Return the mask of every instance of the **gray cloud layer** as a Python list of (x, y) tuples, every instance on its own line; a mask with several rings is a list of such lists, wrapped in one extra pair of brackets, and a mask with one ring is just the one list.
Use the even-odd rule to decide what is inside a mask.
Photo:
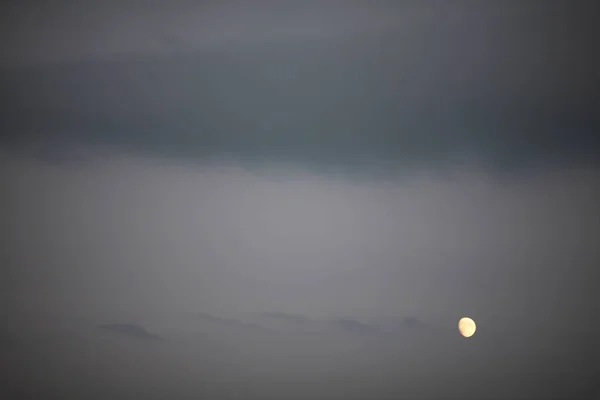
[[(166, 13), (156, 7), (92, 10), (65, 8), (46, 14), (38, 11), (44, 23), (25, 22), (12, 28), (12, 46), (2, 74), (2, 130), (10, 133), (3, 143), (24, 144), (45, 142), (97, 144), (160, 156), (297, 162), (312, 168), (423, 165), (439, 165), (466, 160), (486, 163), (490, 167), (509, 171), (519, 167), (595, 163), (598, 153), (600, 67), (593, 39), (596, 25), (585, 2), (553, 2), (520, 2), (509, 7), (502, 3), (437, 5), (409, 2), (395, 6), (336, 3), (324, 9), (310, 2), (301, 7), (192, 6), (177, 3)], [(25, 21), (26, 11), (15, 9), (13, 17)]]
[[(599, 64), (590, 38), (596, 29), (594, 9), (585, 2), (428, 2), (378, 3), (300, 1), (277, 6), (171, 3), (164, 7), (129, 3), (91, 7), (22, 4), (2, 12), (0, 27), (4, 54), (0, 84), (0, 189), (0, 397), (13, 398), (273, 398), (493, 398), (591, 396), (599, 357), (597, 313), (600, 222), (600, 171), (597, 167)], [(478, 333), (468, 341), (457, 336), (456, 320), (466, 314), (478, 322)], [(489, 170), (519, 172), (521, 167), (538, 167), (537, 174), (502, 180), (490, 179)], [(313, 172), (338, 168), (367, 173), (369, 180)], [(372, 176), (377, 171), (403, 171), (404, 176)], [(152, 334), (165, 340), (135, 340)]]

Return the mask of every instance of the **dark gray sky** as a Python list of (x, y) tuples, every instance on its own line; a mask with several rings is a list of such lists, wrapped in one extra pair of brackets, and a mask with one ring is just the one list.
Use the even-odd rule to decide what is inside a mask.
[[(600, 224), (599, 114), (600, 63), (595, 46), (596, 21), (592, 2), (328, 2), (289, 3), (124, 3), (118, 6), (61, 4), (5, 6), (1, 19), (0, 161), (2, 264), (0, 341), (21, 345), (0, 347), (20, 369), (1, 369), (16, 393), (23, 393), (25, 382), (70, 390), (69, 373), (82, 374), (81, 394), (103, 389), (107, 395), (130, 399), (143, 382), (153, 381), (154, 395), (176, 386), (183, 397), (199, 394), (194, 371), (202, 370), (216, 398), (230, 398), (237, 389), (250, 397), (338, 396), (467, 395), (461, 388), (468, 381), (484, 382), (471, 395), (504, 398), (545, 393), (551, 389), (590, 395), (598, 363), (597, 328)], [(296, 314), (315, 322), (316, 331), (331, 324), (377, 333), (381, 319), (414, 317), (439, 336), (354, 337), (327, 328), (312, 342), (292, 327), (277, 336), (249, 328), (261, 312)], [(158, 347), (103, 335), (94, 326), (129, 327), (165, 339)], [(478, 332), (472, 341), (456, 340), (456, 321), (465, 314), (477, 320)], [(214, 315), (219, 334), (215, 340), (204, 322), (191, 326), (184, 316), (202, 312)], [(452, 359), (475, 359), (469, 372), (458, 373)]]

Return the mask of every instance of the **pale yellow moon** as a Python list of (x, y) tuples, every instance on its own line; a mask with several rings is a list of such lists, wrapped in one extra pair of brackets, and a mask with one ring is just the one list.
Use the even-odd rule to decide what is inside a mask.
[(467, 338), (473, 336), (476, 330), (476, 325), (474, 321), (470, 318), (466, 317), (464, 317), (459, 320), (458, 325), (458, 329), (462, 336), (467, 337)]

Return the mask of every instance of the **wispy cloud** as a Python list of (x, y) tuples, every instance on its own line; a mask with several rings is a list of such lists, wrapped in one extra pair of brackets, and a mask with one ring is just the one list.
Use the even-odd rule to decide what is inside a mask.
[(119, 335), (126, 337), (137, 339), (148, 340), (160, 340), (160, 337), (156, 335), (150, 333), (144, 328), (134, 324), (122, 323), (115, 324), (104, 324), (99, 326), (100, 329), (106, 331)]

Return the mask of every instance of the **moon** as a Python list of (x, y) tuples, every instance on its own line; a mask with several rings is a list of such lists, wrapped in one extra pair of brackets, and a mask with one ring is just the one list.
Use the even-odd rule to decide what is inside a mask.
[(458, 329), (462, 336), (467, 338), (473, 336), (476, 330), (476, 325), (473, 319), (472, 319), (468, 317), (464, 317), (459, 320), (458, 325)]

